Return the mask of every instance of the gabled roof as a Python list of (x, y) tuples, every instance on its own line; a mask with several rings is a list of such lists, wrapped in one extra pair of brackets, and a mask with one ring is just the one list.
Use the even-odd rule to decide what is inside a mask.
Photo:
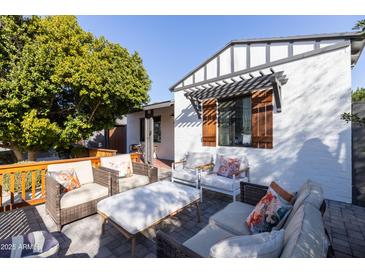
[[(320, 42), (327, 41), (336, 40), (340, 41), (343, 40), (346, 42), (337, 43), (340, 47), (350, 44), (351, 48), (351, 65), (354, 66), (359, 58), (363, 48), (365, 44), (365, 32), (344, 32), (342, 33), (321, 34), (281, 37), (264, 38), (246, 39), (232, 40), (224, 47), (190, 72), (173, 85), (170, 87), (170, 91), (174, 91), (175, 88), (185, 80), (187, 79), (217, 57), (222, 53), (231, 47), (237, 45), (267, 44), (276, 43), (290, 43), (312, 41)], [(324, 48), (311, 50), (317, 54), (324, 52), (328, 50), (332, 50), (336, 48), (336, 46), (332, 45)], [(291, 61), (292, 57), (291, 55), (286, 58), (282, 59), (282, 63), (286, 61)], [(303, 57), (309, 56), (306, 54), (302, 54)]]
[(359, 38), (364, 39), (365, 32), (342, 32), (340, 33), (327, 33), (321, 34), (305, 35), (301, 35), (282, 37), (261, 38), (247, 39), (243, 39), (233, 40), (227, 45), (238, 43), (254, 43), (277, 42), (289, 42), (302, 41), (321, 40), (325, 40), (348, 39), (357, 39)]

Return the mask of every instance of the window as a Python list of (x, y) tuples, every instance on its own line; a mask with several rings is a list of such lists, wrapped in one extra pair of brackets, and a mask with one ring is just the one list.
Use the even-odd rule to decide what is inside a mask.
[[(273, 149), (273, 105), (272, 103), (273, 93), (271, 89), (269, 90), (259, 90), (254, 92), (249, 96), (243, 96), (230, 99), (219, 100), (216, 108), (215, 100), (208, 99), (203, 102), (202, 115), (203, 120), (202, 131), (202, 146), (216, 146), (216, 140), (218, 140), (218, 146), (244, 146), (258, 148)], [(218, 139), (216, 136), (216, 122), (218, 119)], [(218, 110), (218, 115), (215, 114)]]
[(219, 101), (218, 104), (218, 115), (219, 119), (218, 126), (219, 131), (218, 144), (221, 146), (251, 146), (252, 140), (252, 129), (251, 122), (252, 116), (251, 97), (242, 97), (229, 100)]
[(159, 116), (153, 118), (154, 122), (154, 142), (161, 143), (161, 117)]
[[(153, 117), (154, 123), (154, 142), (159, 143), (161, 143), (161, 117), (159, 116), (155, 116), (157, 117)], [(145, 140), (145, 118), (141, 118), (140, 121), (140, 142), (144, 142)]]

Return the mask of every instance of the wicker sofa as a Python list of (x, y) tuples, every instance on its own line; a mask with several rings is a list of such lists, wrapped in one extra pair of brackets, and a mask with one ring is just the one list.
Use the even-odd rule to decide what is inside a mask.
[[(120, 155), (108, 157), (101, 157), (101, 164), (99, 168), (110, 173), (111, 175), (112, 186), (111, 193), (112, 195), (129, 190), (134, 188), (143, 186), (158, 181), (158, 169), (150, 165), (142, 163), (132, 162), (128, 154), (123, 154), (125, 155)], [(129, 159), (130, 163), (133, 172), (132, 176), (126, 177), (120, 177), (119, 171), (111, 168), (110, 162), (114, 160), (116, 161), (121, 160), (118, 158), (125, 157), (126, 155)]]
[[(111, 195), (112, 185), (111, 174), (104, 170), (92, 167), (91, 161), (84, 161), (60, 164), (49, 165), (48, 168), (46, 178), (46, 212), (50, 215), (57, 225), (57, 230), (60, 231), (63, 225), (96, 213), (96, 204), (103, 199)], [(71, 168), (75, 170), (81, 186), (80, 188), (65, 193), (62, 185), (57, 182), (51, 175), (51, 172), (55, 172)]]
[[(162, 258), (188, 258), (209, 257), (211, 247), (221, 240), (239, 236), (250, 235), (247, 226), (245, 226), (244, 221), (256, 204), (266, 193), (268, 187), (241, 182), (241, 202), (234, 202), (228, 205), (223, 209), (210, 217), (208, 225), (191, 238), (183, 243), (180, 243), (162, 231), (158, 231), (156, 237), (157, 245), (156, 256)], [(312, 182), (305, 182), (297, 194), (293, 209), (283, 225), (285, 235), (284, 246), (279, 257), (333, 257), (331, 245), (325, 250), (329, 243), (328, 235), (324, 227), (322, 217), (326, 207), (321, 188)]]

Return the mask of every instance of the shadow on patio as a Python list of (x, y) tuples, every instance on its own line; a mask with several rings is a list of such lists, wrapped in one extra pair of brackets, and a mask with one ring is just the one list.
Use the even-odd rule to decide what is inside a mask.
[[(60, 243), (59, 257), (74, 257), (127, 258), (131, 257), (131, 245), (129, 240), (125, 239), (121, 233), (110, 224), (106, 225), (104, 234), (101, 234), (102, 220), (98, 213), (64, 226), (61, 232), (56, 232), (56, 226), (51, 218), (46, 214), (44, 205), (18, 209), (0, 214), (0, 239), (38, 230), (45, 230), (51, 232)], [(206, 191), (204, 195), (204, 201), (201, 207), (201, 223), (196, 223), (196, 212), (194, 207), (187, 208), (175, 216), (167, 219), (155, 227), (137, 236), (136, 257), (155, 257), (155, 232), (160, 229), (180, 242), (184, 242), (208, 224), (209, 217), (231, 202), (231, 198), (222, 194)], [(329, 232), (333, 245), (336, 257), (365, 257), (365, 208), (333, 201), (327, 201), (328, 207), (324, 217), (324, 223)]]

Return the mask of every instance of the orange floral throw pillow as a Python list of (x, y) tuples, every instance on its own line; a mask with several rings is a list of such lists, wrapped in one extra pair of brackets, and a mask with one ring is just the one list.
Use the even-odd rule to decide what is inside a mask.
[(280, 220), (284, 218), (288, 212), (288, 211), (292, 209), (292, 204), (288, 201), (282, 197), (270, 186), (265, 196), (261, 198), (261, 199), (246, 220), (248, 227), (252, 234), (255, 234), (265, 232), (270, 232), (275, 226), (279, 224)]
[(50, 174), (57, 182), (63, 186), (64, 190), (64, 192), (68, 192), (73, 190), (76, 189), (80, 188), (80, 183), (74, 169), (67, 169), (65, 170), (64, 170), (56, 172), (50, 172)]
[(219, 167), (217, 173), (217, 175), (229, 178), (232, 178), (234, 174), (238, 172), (240, 169), (240, 160), (239, 158), (223, 156), (220, 156), (218, 160), (219, 160)]

